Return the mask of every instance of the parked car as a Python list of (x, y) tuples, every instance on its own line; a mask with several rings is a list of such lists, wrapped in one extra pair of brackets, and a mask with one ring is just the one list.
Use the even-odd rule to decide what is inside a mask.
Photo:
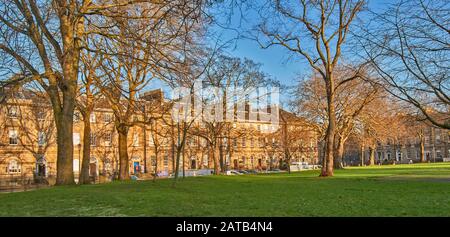
[(247, 170), (245, 171), (249, 174), (258, 174), (259, 172), (255, 170)]
[(227, 170), (227, 175), (241, 175), (243, 174), (235, 170), (229, 170), (228, 172)]

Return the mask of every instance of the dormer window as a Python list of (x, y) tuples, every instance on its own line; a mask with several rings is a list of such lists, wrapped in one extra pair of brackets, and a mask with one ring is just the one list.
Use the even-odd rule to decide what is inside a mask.
[(18, 110), (17, 106), (13, 106), (9, 108), (8, 111), (8, 117), (11, 118), (17, 118), (19, 113)]
[(107, 113), (103, 115), (103, 119), (105, 123), (110, 123), (112, 120), (112, 115), (108, 113)]

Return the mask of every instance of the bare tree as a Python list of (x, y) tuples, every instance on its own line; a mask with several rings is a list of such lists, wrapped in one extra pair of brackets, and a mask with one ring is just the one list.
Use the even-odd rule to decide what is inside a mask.
[[(335, 88), (336, 131), (334, 139), (334, 168), (343, 168), (343, 159), (345, 144), (347, 140), (354, 131), (360, 117), (367, 112), (367, 108), (378, 97), (383, 96), (382, 89), (365, 76), (365, 71), (363, 67), (356, 68), (349, 65), (346, 66), (340, 65), (335, 70), (335, 80), (340, 86)], [(325, 86), (319, 75), (313, 75), (313, 77), (300, 83), (295, 93), (295, 98), (291, 103), (298, 112), (311, 120), (316, 126), (319, 136), (323, 138), (328, 125), (328, 118)], [(366, 78), (365, 80), (353, 80), (342, 83), (345, 80), (356, 75)]]
[(87, 51), (82, 53), (81, 59), (82, 63), (80, 68), (81, 74), (80, 80), (82, 84), (79, 89), (79, 93), (76, 102), (76, 106), (78, 110), (82, 116), (83, 124), (83, 157), (81, 163), (81, 168), (79, 176), (79, 184), (89, 184), (90, 182), (89, 168), (91, 153), (91, 114), (93, 113), (95, 105), (95, 99), (99, 99), (99, 94), (98, 89), (96, 89), (94, 85), (94, 81), (97, 73), (96, 72), (100, 67), (102, 58), (99, 55), (91, 53)]
[[(342, 56), (342, 48), (345, 44), (350, 30), (350, 26), (357, 14), (363, 10), (364, 1), (356, 0), (330, 0), (312, 1), (302, 0), (298, 2), (275, 0), (273, 4), (269, 4), (269, 12), (264, 12), (263, 21), (258, 25), (257, 29), (258, 33), (255, 38), (263, 49), (276, 45), (281, 46), (298, 56), (306, 60), (313, 71), (319, 73), (325, 84), (327, 104), (328, 123), (325, 136), (325, 156), (322, 163), (323, 164), (321, 176), (333, 176), (333, 153), (336, 124), (335, 97), (335, 89), (340, 85), (335, 83), (334, 71)], [(359, 77), (353, 76), (339, 83), (343, 84)]]
[(122, 7), (127, 6), (144, 0), (116, 1), (68, 0), (60, 1), (52, 0), (38, 1), (34, 0), (26, 1), (18, 1), (2, 0), (0, 6), (0, 52), (4, 62), (1, 66), (1, 74), (10, 76), (19, 75), (25, 79), (38, 82), (48, 95), (51, 101), (57, 132), (57, 185), (74, 184), (73, 163), (73, 116), (77, 91), (80, 56), (81, 50), (87, 46), (83, 40), (85, 35), (98, 33), (93, 30), (87, 30), (87, 25), (94, 25), (92, 20), (96, 17), (103, 16), (120, 15)]
[(429, 0), (415, 0), (411, 1), (397, 1), (384, 11), (380, 13), (373, 13), (374, 16), (370, 23), (365, 23), (359, 35), (362, 56), (370, 60), (374, 73), (380, 77), (380, 83), (395, 97), (410, 104), (422, 118), (428, 120), (435, 126), (450, 129), (450, 110), (449, 89), (450, 79), (449, 72), (450, 64), (449, 51), (450, 53), (449, 3), (445, 1)]

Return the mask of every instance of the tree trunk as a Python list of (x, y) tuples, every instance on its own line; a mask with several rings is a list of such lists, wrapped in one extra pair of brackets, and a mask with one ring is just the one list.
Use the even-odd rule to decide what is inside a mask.
[(185, 146), (183, 146), (182, 151), (182, 165), (183, 163), (182, 172), (182, 176), (184, 180), (185, 176), (186, 162), (185, 155), (186, 157)]
[(289, 155), (287, 154), (285, 154), (285, 157), (287, 165), (288, 172), (290, 175), (291, 171), (291, 166), (290, 168), (291, 165), (290, 159), (291, 161), (291, 159)]
[(360, 158), (361, 166), (364, 166), (365, 164), (365, 159), (364, 148), (364, 144), (361, 145)]
[(216, 141), (213, 148), (213, 152), (214, 166), (214, 173), (215, 175), (219, 175), (220, 174), (220, 170), (219, 153), (220, 153), (219, 149), (218, 142)]
[[(73, 143), (73, 116), (77, 91), (77, 87), (81, 46), (81, 37), (84, 33), (84, 19), (82, 16), (77, 20), (72, 19), (73, 15), (73, 9), (68, 9), (59, 18), (60, 25), (59, 29), (64, 50), (64, 59), (61, 66), (62, 72), (62, 77), (58, 80), (52, 79), (52, 84), (57, 81), (58, 85), (51, 85), (49, 90), (53, 92), (49, 94), (52, 102), (57, 132), (57, 170), (56, 185), (75, 185), (73, 167), (73, 154), (74, 150)], [(50, 88), (56, 86), (61, 90), (59, 91), (55, 88)]]
[(370, 164), (371, 166), (375, 165), (375, 147), (373, 146), (369, 146), (370, 156)]
[(157, 181), (156, 180), (156, 179), (158, 172), (158, 154), (159, 152), (157, 147), (155, 147), (155, 166), (154, 171), (153, 182)]
[(333, 166), (334, 161), (333, 156), (335, 131), (336, 127), (336, 118), (334, 104), (334, 86), (333, 79), (330, 75), (326, 80), (327, 94), (327, 103), (328, 123), (328, 127), (326, 131), (325, 142), (325, 156), (323, 159), (323, 164), (320, 176), (325, 177), (334, 175), (334, 164)]
[(90, 112), (87, 112), (84, 117), (84, 121), (83, 140), (83, 156), (81, 165), (81, 169), (79, 177), (79, 184), (89, 184), (90, 182), (89, 172), (90, 158), (91, 139), (90, 135), (91, 133)]
[(334, 168), (337, 169), (343, 169), (343, 163), (344, 147), (345, 143), (344, 139), (343, 139), (339, 136), (338, 140), (337, 145), (334, 152), (335, 152), (334, 157)]
[(72, 109), (64, 109), (61, 114), (56, 114), (55, 118), (57, 131), (57, 170), (56, 185), (71, 185), (75, 184), (74, 178), (73, 167), (73, 128), (73, 106)]
[(420, 162), (422, 163), (426, 162), (425, 160), (425, 156), (424, 141), (423, 135), (421, 135), (419, 136), (420, 142)]
[(225, 173), (225, 164), (224, 153), (222, 143), (220, 143), (219, 148), (220, 165), (220, 169), (222, 173)]
[(181, 157), (181, 147), (177, 147), (176, 154), (175, 168), (174, 173), (174, 186), (177, 180), (178, 180), (179, 174), (179, 167), (180, 169), (179, 165)]
[(119, 124), (116, 128), (117, 131), (119, 136), (119, 180), (127, 180), (130, 178), (129, 171), (129, 167), (128, 146), (127, 142), (128, 134), (128, 127), (127, 127), (123, 124)]

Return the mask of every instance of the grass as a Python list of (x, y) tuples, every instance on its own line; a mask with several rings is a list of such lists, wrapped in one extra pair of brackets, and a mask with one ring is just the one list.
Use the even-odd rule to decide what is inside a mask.
[(149, 181), (119, 182), (97, 185), (60, 187), (17, 193), (0, 193), (0, 216), (450, 216), (450, 164), (438, 163), (355, 168), (336, 171), (335, 178), (318, 178), (318, 171), (308, 171), (289, 174), (250, 175), (242, 176), (216, 176), (187, 178), (179, 182), (176, 188), (172, 188), (172, 180), (159, 180), (155, 183)]

